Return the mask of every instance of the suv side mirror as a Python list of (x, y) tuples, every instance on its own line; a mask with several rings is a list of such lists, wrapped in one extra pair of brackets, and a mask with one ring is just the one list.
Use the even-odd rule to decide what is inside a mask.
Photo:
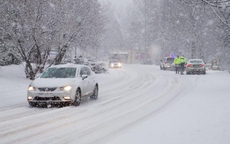
[(86, 79), (87, 77), (88, 79), (88, 75), (82, 75), (82, 80)]

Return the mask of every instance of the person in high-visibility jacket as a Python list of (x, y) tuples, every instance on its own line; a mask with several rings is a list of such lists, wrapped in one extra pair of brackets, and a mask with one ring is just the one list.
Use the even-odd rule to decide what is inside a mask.
[(175, 67), (176, 73), (177, 74), (179, 74), (180, 60), (179, 54), (174, 60)]
[(182, 56), (184, 55), (180, 56), (180, 66), (181, 74), (183, 74), (185, 67), (185, 65), (187, 62), (184, 56)]

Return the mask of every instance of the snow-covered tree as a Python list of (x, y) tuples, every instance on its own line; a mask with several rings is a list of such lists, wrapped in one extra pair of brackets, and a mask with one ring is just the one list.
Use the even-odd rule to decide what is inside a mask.
[(33, 0), (29, 1), (23, 0), (10, 0), (6, 1), (1, 1), (0, 4), (1, 10), (0, 19), (1, 26), (3, 30), (3, 35), (7, 35), (12, 40), (7, 42), (10, 43), (18, 50), (23, 60), (26, 64), (25, 68), (26, 76), (31, 79), (34, 79), (36, 73), (43, 71), (51, 50), (59, 53), (51, 64), (55, 63), (56, 64), (61, 62), (66, 52), (73, 46), (78, 46), (83, 49), (89, 49), (98, 44), (98, 40), (103, 30), (104, 25), (104, 21), (102, 18), (101, 7), (98, 1), (92, 0), (84, 1), (86, 0), (67, 0), (69, 1), (62, 0), (58, 1), (54, 0), (38, 0), (40, 1)]
[[(211, 29), (212, 30), (209, 30), (212, 37), (212, 39), (206, 35), (206, 43), (207, 43), (212, 46), (210, 47), (205, 51), (210, 54), (206, 56), (213, 58), (217, 58), (221, 60), (221, 62), (222, 68), (226, 69), (230, 69), (230, 52), (229, 45), (230, 39), (229, 41), (230, 21), (230, 16), (229, 18), (230, 12), (230, 5), (229, 1), (223, 0), (181, 0), (181, 2), (185, 5), (192, 7), (193, 9), (197, 7), (201, 7), (205, 10), (206, 16), (204, 19), (204, 23), (207, 23), (207, 27)], [(204, 13), (199, 13), (200, 16)], [(217, 43), (220, 44), (221, 42), (221, 45), (216, 45)], [(211, 52), (212, 54), (209, 53)]]
[[(222, 53), (223, 42), (221, 42), (221, 36), (226, 32), (222, 29), (218, 20), (215, 16), (211, 9), (207, 7), (203, 1), (195, 0), (178, 0), (180, 1), (170, 0), (153, 1), (149, 0), (134, 0), (139, 9), (142, 13), (136, 21), (141, 20), (144, 25), (144, 35), (145, 47), (149, 48), (153, 45), (158, 45), (160, 48), (160, 56), (162, 57), (166, 55), (173, 54), (184, 55), (188, 58), (201, 58), (208, 62), (214, 57), (220, 57), (220, 53)], [(143, 35), (142, 32), (138, 34)]]

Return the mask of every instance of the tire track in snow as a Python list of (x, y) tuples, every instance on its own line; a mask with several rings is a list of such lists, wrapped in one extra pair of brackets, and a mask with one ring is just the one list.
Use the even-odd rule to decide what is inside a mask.
[[(28, 129), (28, 128), (24, 128), (24, 129)], [(41, 122), (40, 124), (42, 124)], [(29, 127), (30, 128), (30, 127)], [(6, 128), (7, 129), (7, 128)], [(22, 129), (21, 129), (22, 130)]]
[[(132, 72), (132, 77), (126, 75), (130, 73), (121, 72), (121, 79), (122, 86), (108, 86), (108, 90), (102, 91), (102, 99), (100, 98), (92, 104), (83, 104), (83, 107), (62, 109), (62, 111), (59, 116), (55, 116), (59, 112), (56, 110), (48, 112), (45, 111), (44, 115), (39, 113), (36, 117), (34, 116), (23, 118), (18, 118), (17, 122), (21, 122), (21, 125), (25, 124), (34, 119), (34, 120), (38, 117), (43, 118), (42, 121), (34, 124), (33, 123), (24, 127), (19, 127), (17, 131), (10, 131), (14, 133), (12, 133), (5, 131), (4, 133), (0, 132), (0, 136), (7, 142), (28, 143), (33, 142), (35, 139), (37, 142), (60, 143), (60, 139), (63, 142), (72, 142), (67, 139), (72, 140), (69, 132), (81, 139), (78, 140), (86, 143), (90, 143), (94, 141), (104, 141), (106, 138), (105, 137), (112, 135), (115, 133), (119, 133), (140, 121), (152, 112), (155, 114), (150, 108), (160, 100), (165, 98), (170, 92), (173, 88), (172, 82), (174, 82), (174, 78), (170, 80), (166, 79), (159, 80), (159, 78), (162, 78), (160, 74), (154, 73), (154, 75), (158, 76), (158, 81), (156, 81), (152, 73), (148, 71), (139, 70), (132, 67), (126, 70), (129, 71), (135, 69), (136, 73)], [(122, 88), (125, 84), (134, 83), (133, 77), (140, 75), (137, 80), (139, 83), (132, 84), (132, 87)], [(103, 95), (103, 93), (108, 93), (115, 87), (117, 87), (118, 92), (123, 95), (117, 95), (117, 93), (112, 94), (108, 95)], [(88, 141), (87, 135), (91, 134), (95, 138)], [(15, 138), (7, 141), (7, 133)], [(57, 137), (52, 137), (44, 138), (44, 135), (55, 135), (56, 133)], [(97, 132), (100, 131), (101, 135), (97, 137), (93, 133)], [(142, 113), (142, 109), (150, 109), (147, 113)], [(112, 129), (107, 133), (102, 133), (106, 129)], [(129, 119), (130, 115), (134, 117), (134, 121)], [(51, 114), (49, 118), (45, 117), (47, 113)], [(140, 117), (136, 116), (136, 112), (140, 114)], [(166, 89), (166, 94), (161, 90)], [(120, 121), (124, 121), (124, 123), (120, 123)], [(76, 118), (72, 116), (77, 115)], [(151, 83), (155, 81), (157, 83)], [(123, 90), (119, 92), (119, 89)], [(153, 94), (151, 90), (155, 92)], [(114, 128), (114, 123), (116, 123)]]

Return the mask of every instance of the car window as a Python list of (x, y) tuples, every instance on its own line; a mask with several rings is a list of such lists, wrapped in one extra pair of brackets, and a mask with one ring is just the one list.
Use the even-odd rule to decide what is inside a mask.
[(174, 62), (174, 58), (167, 58), (167, 62), (169, 63), (173, 63)]
[(91, 72), (89, 68), (88, 67), (84, 67), (86, 72), (88, 76), (91, 75)]
[(196, 63), (200, 64), (204, 62), (200, 60), (192, 60), (188, 62), (191, 63)]
[(86, 71), (85, 67), (82, 67), (80, 73), (81, 77), (83, 75), (89, 75), (87, 73), (87, 69)]
[(42, 74), (41, 78), (74, 78), (76, 75), (76, 68), (49, 68), (47, 71)]
[(119, 61), (115, 59), (116, 60), (111, 60), (110, 63), (115, 62), (119, 62)]

